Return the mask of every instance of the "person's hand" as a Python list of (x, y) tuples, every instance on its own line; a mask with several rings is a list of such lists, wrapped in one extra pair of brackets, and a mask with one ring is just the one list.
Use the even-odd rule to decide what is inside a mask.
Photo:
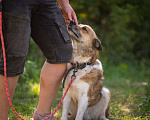
[(70, 5), (69, 4), (61, 8), (62, 10), (63, 15), (65, 19), (66, 24), (68, 24), (72, 21), (73, 21), (77, 24), (75, 25), (78, 25), (78, 23), (77, 19), (76, 14)]
[(60, 6), (62, 10), (63, 15), (65, 19), (66, 24), (68, 24), (72, 21), (73, 21), (77, 24), (75, 25), (78, 25), (78, 23), (77, 19), (76, 14), (72, 8), (69, 3), (69, 0), (57, 0), (57, 1)]

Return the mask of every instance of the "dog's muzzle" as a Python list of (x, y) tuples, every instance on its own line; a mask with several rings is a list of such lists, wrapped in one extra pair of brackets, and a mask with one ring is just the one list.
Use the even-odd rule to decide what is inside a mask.
[(68, 26), (68, 31), (71, 37), (75, 39), (76, 40), (78, 41), (76, 42), (83, 42), (81, 39), (81, 35), (79, 31), (78, 26), (76, 26), (75, 22), (71, 21), (69, 25)]
[(68, 26), (68, 28), (72, 28), (77, 26), (76, 25), (74, 21), (71, 21)]

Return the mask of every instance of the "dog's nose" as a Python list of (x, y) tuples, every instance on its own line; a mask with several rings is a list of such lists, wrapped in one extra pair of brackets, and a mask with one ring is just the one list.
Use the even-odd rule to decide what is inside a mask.
[(71, 27), (75, 25), (76, 25), (74, 21), (71, 21), (68, 26)]

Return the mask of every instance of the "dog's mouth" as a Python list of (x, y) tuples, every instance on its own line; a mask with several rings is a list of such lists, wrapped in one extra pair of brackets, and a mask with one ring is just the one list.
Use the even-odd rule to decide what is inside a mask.
[(69, 25), (68, 26), (68, 32), (71, 37), (72, 38), (78, 41), (79, 42), (83, 42), (81, 39), (81, 35), (78, 31), (78, 29), (76, 25), (75, 26), (75, 22), (71, 21)]

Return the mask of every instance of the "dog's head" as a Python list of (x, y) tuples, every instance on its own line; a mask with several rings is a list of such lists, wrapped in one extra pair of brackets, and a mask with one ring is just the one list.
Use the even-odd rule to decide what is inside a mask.
[(81, 24), (80, 23), (77, 27), (74, 22), (70, 22), (70, 24), (68, 26), (68, 32), (70, 35), (72, 40), (73, 46), (73, 56), (71, 61), (74, 62), (82, 63), (85, 62), (93, 62), (97, 59), (99, 55), (99, 51), (102, 51), (101, 41), (99, 40), (94, 31), (90, 26)]

